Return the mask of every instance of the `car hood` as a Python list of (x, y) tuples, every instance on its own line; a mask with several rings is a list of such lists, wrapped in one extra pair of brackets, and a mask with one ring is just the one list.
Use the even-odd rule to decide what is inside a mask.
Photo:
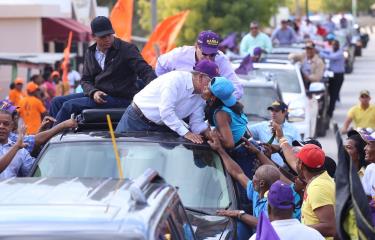
[[(121, 232), (132, 232), (132, 228), (145, 224), (145, 221), (140, 215), (137, 223), (131, 222), (128, 214), (132, 211), (132, 204), (124, 204), (132, 201), (130, 192), (128, 189), (131, 181), (127, 180), (82, 178), (13, 178), (0, 182), (1, 195), (0, 202), (0, 236), (14, 236), (18, 234), (25, 235), (45, 234), (53, 232), (61, 232), (65, 233), (80, 232), (89, 234), (95, 232), (104, 232), (109, 234)], [(146, 208), (134, 214), (145, 214)]]
[(283, 92), (282, 94), (283, 100), (287, 105), (289, 105), (293, 102), (304, 102), (304, 98), (305, 98), (303, 94), (299, 93), (287, 93)]

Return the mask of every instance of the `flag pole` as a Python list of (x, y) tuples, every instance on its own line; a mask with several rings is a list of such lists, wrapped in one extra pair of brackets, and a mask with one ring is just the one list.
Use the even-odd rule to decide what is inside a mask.
[(124, 178), (120, 159), (116, 142), (114, 133), (112, 124), (111, 119), (109, 114), (106, 115), (110, 134), (111, 136), (113, 148), (114, 151), (117, 164), (118, 172), (119, 172), (119, 176), (122, 180)]

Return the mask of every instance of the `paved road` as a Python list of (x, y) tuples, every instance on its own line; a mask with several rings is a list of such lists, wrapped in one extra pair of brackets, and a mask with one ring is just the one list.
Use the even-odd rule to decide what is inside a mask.
[[(337, 104), (335, 112), (333, 117), (333, 121), (337, 122), (341, 127), (345, 119), (346, 115), (349, 108), (353, 105), (358, 103), (359, 92), (363, 89), (369, 90), (373, 97), (372, 101), (374, 104), (375, 96), (375, 33), (370, 36), (370, 41), (366, 49), (362, 53), (363, 57), (357, 57), (355, 61), (354, 72), (350, 74), (345, 75), (345, 79), (343, 85), (340, 96), (341, 96), (341, 103)], [(337, 148), (332, 129), (332, 123), (326, 137), (318, 139), (322, 144), (326, 154), (334, 159), (337, 159)]]

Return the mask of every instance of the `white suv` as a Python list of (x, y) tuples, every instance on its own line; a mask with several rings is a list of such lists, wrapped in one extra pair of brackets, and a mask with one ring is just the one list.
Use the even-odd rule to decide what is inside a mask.
[[(239, 79), (250, 80), (262, 76), (270, 80), (276, 81), (282, 93), (283, 100), (289, 107), (288, 121), (292, 123), (296, 127), (303, 138), (312, 137), (316, 137), (316, 128), (318, 113), (318, 101), (314, 98), (309, 98), (306, 93), (302, 76), (298, 65), (294, 65), (285, 61), (280, 61), (277, 63), (254, 63), (252, 68), (255, 68), (246, 75), (238, 75)], [(232, 62), (234, 68), (237, 68), (240, 64), (240, 60)]]

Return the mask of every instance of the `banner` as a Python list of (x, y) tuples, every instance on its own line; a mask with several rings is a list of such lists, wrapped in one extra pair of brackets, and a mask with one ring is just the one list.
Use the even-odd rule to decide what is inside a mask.
[(133, 9), (134, 5), (134, 1), (132, 0), (118, 0), (114, 7), (113, 8), (110, 15), (110, 19), (114, 30), (116, 34), (116, 36), (125, 41), (129, 42), (131, 41), (132, 27)]
[(156, 26), (156, 27), (142, 51), (142, 55), (149, 64), (154, 67), (156, 63), (156, 59), (157, 59), (159, 55), (163, 54), (171, 50), (175, 47), (175, 41), (183, 25), (184, 24), (189, 13), (189, 10), (187, 10), (174, 15), (167, 18)]

